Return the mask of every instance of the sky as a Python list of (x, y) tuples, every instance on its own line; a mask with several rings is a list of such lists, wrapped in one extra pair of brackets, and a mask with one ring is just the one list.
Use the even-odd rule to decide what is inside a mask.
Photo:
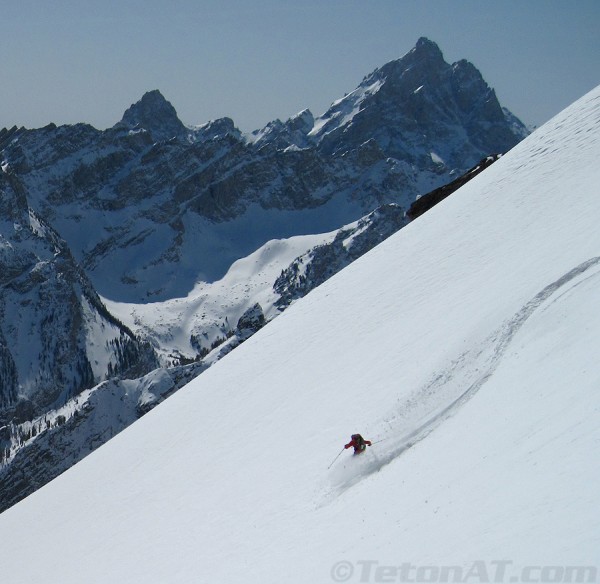
[(315, 116), (323, 113), (333, 101), (354, 89), (366, 74), (409, 51), (422, 35), (437, 43), (449, 63), (465, 58), (473, 63), (496, 92), (500, 102), (528, 125), (539, 126), (600, 82), (600, 2), (593, 0), (313, 0), (284, 1), (280, 0), (75, 0), (0, 0), (0, 127), (25, 126), (33, 129), (50, 123), (63, 124), (87, 122), (102, 130), (118, 122), (126, 109), (146, 92), (157, 88), (173, 104), (184, 124), (195, 125), (228, 115), (243, 132), (258, 129), (275, 118), (286, 119), (309, 107)]

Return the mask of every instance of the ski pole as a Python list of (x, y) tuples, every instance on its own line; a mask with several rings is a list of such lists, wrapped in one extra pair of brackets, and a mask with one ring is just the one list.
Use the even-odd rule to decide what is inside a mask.
[(341, 449), (341, 450), (336, 456), (327, 468), (330, 469), (331, 467), (334, 463), (337, 460), (344, 450), (344, 448)]
[(386, 438), (385, 438), (375, 441), (372, 442), (372, 445), (388, 440), (393, 437), (388, 437)]

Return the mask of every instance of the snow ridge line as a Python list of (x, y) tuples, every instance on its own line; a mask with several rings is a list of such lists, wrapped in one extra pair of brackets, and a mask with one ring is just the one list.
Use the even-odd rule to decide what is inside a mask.
[[(394, 443), (394, 434), (373, 441), (383, 443), (383, 447), (368, 450), (368, 456), (361, 460), (359, 465), (352, 464), (352, 468), (334, 472), (332, 489), (327, 493), (325, 503), (342, 494), (351, 487), (391, 462), (417, 443), (425, 438), (478, 392), (494, 373), (515, 336), (531, 316), (549, 299), (557, 292), (593, 267), (600, 265), (600, 255), (585, 261), (545, 287), (508, 320), (492, 333), (478, 348), (467, 351), (454, 360), (448, 369), (440, 374), (410, 398), (409, 407), (416, 407), (420, 397), (427, 401), (434, 398), (449, 385), (464, 387), (464, 381), (474, 378), (466, 389), (440, 410), (427, 418), (425, 422), (401, 437)], [(583, 280), (574, 284), (572, 288), (579, 286), (584, 281), (598, 274), (592, 274)], [(388, 440), (392, 441), (390, 446), (385, 445)], [(399, 416), (395, 416), (396, 424)]]

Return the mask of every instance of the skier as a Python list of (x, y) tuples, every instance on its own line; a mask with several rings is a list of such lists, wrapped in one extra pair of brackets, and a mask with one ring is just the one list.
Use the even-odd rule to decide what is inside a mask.
[(361, 453), (366, 450), (366, 445), (371, 446), (372, 443), (370, 441), (366, 440), (359, 434), (353, 434), (349, 443), (344, 446), (345, 450), (351, 447), (354, 447), (354, 455), (357, 455)]

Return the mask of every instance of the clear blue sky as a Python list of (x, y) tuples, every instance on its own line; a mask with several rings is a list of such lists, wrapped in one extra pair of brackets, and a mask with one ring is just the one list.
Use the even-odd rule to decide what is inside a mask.
[(600, 0), (295, 0), (33, 0), (0, 0), (0, 127), (23, 125), (33, 128), (52, 122), (59, 124), (85, 121), (103, 130), (119, 121), (125, 109), (149, 90), (158, 89), (175, 107), (184, 124), (197, 124), (228, 115), (243, 130), (258, 129), (274, 118), (286, 119), (308, 106), (316, 116), (324, 112), (331, 102), (354, 89), (368, 72), (408, 52), (422, 35), (436, 42), (449, 63), (464, 58), (472, 62), (495, 90), (501, 102), (526, 123), (539, 125), (600, 83)]

